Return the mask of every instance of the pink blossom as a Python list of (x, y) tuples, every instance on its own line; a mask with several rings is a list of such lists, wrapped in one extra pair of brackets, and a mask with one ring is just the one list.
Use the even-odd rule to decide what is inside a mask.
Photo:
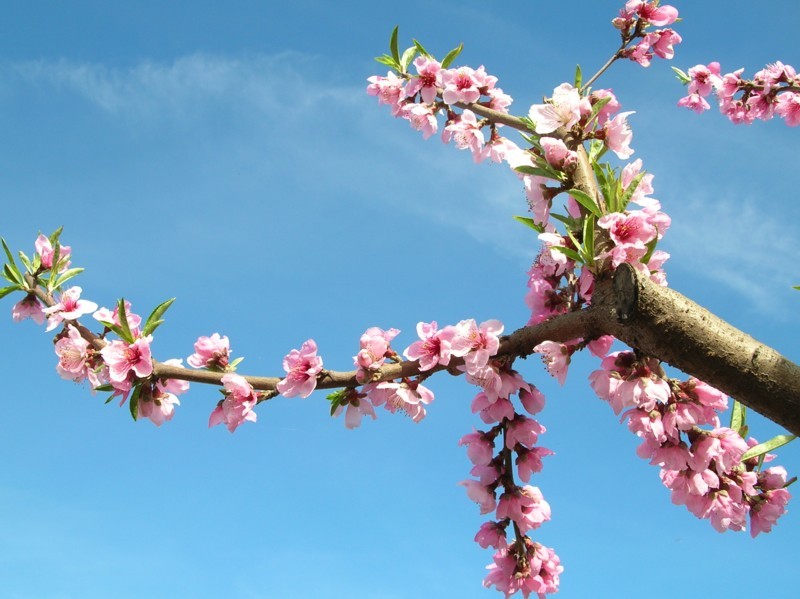
[(541, 354), (541, 358), (551, 376), (557, 379), (562, 386), (565, 381), (570, 361), (571, 352), (567, 346), (558, 342), (548, 341), (544, 341), (533, 348), (533, 351)]
[(535, 132), (541, 135), (551, 133), (563, 126), (567, 129), (571, 129), (580, 119), (580, 93), (575, 87), (568, 83), (563, 83), (554, 90), (553, 95), (548, 103), (531, 106), (528, 116), (535, 124)]
[(499, 88), (494, 88), (485, 91), (485, 93), (489, 98), (489, 102), (488, 107), (493, 110), (503, 113), (508, 113), (508, 108), (513, 102), (513, 98), (509, 95), (503, 92), (503, 90)]
[[(104, 307), (99, 309), (92, 315), (94, 319), (100, 322), (111, 323), (121, 327), (121, 322), (119, 318), (119, 307), (117, 304), (112, 311)], [(131, 311), (131, 302), (125, 299), (124, 305), (129, 327), (136, 337), (142, 320), (140, 316)]]
[(428, 139), (438, 131), (438, 123), (434, 107), (432, 105), (413, 103), (408, 103), (403, 105), (400, 111), (400, 116), (408, 120), (410, 125), (414, 130), (421, 131), (423, 135), (423, 139)]
[(647, 41), (650, 43), (655, 54), (660, 57), (666, 59), (672, 59), (674, 56), (674, 45), (682, 42), (681, 36), (672, 29), (663, 29), (647, 34)]
[(482, 159), (482, 149), (484, 142), (484, 137), (481, 126), (473, 112), (469, 110), (464, 110), (460, 116), (450, 120), (443, 131), (442, 137), (443, 143), (449, 143), (452, 139), (459, 150), (468, 149), (472, 151), (475, 162), (480, 162)]
[(483, 549), (490, 547), (497, 549), (503, 548), (507, 546), (505, 532), (505, 528), (498, 523), (493, 521), (489, 521), (484, 523), (480, 526), (479, 530), (474, 539)]
[(677, 105), (681, 107), (685, 107), (699, 114), (711, 108), (709, 104), (703, 97), (696, 93), (691, 93), (687, 96), (682, 98), (678, 101)]
[(544, 225), (548, 224), (551, 200), (546, 194), (547, 187), (546, 186), (548, 179), (535, 175), (524, 175), (522, 179), (529, 208), (533, 215), (533, 219), (537, 224)]
[(12, 306), (12, 317), (14, 322), (19, 322), (27, 318), (31, 318), (36, 324), (43, 324), (46, 316), (42, 305), (34, 294), (27, 294), (24, 298)]
[(796, 126), (800, 125), (800, 93), (792, 92), (786, 92), (778, 96), (775, 106), (775, 112), (785, 120), (788, 126)]
[(129, 373), (134, 373), (137, 378), (146, 378), (152, 374), (153, 368), (150, 346), (153, 337), (148, 335), (137, 339), (131, 344), (121, 340), (112, 341), (100, 350), (102, 356), (105, 363), (109, 368), (109, 377), (112, 383), (124, 383), (128, 378)]
[[(35, 242), (35, 250), (40, 257), (42, 266), (47, 269), (53, 268), (53, 259), (55, 256), (55, 249), (49, 239), (49, 238), (42, 234), (39, 234)], [(65, 246), (59, 244), (59, 272), (62, 272), (68, 268), (70, 264), (69, 257), (71, 253), (71, 247)]]
[(207, 368), (213, 370), (225, 371), (229, 364), (230, 350), (230, 344), (227, 336), (221, 336), (217, 333), (213, 333), (211, 337), (205, 336), (200, 336), (194, 344), (194, 353), (187, 358), (187, 363), (194, 368)]
[(232, 434), (244, 421), (257, 422), (257, 416), (253, 409), (258, 402), (258, 397), (250, 384), (240, 375), (233, 373), (228, 373), (221, 378), (226, 396), (218, 404), (211, 414), (209, 420), (209, 428), (224, 423), (226, 427)]
[(602, 127), (612, 114), (616, 113), (619, 109), (620, 105), (611, 89), (599, 89), (592, 92), (589, 98), (591, 105), (593, 105), (599, 101), (608, 98), (608, 102), (600, 109), (596, 117), (597, 124)]
[(492, 162), (499, 163), (508, 159), (509, 154), (514, 154), (521, 151), (519, 147), (512, 141), (499, 135), (496, 130), (492, 132), (489, 142), (481, 149), (481, 161), (489, 158)]
[(442, 87), (441, 68), (441, 64), (434, 60), (424, 56), (419, 56), (413, 62), (419, 76), (410, 78), (405, 89), (405, 96), (412, 99), (419, 92), (422, 102), (430, 104), (436, 100), (437, 92), (437, 88)]
[(648, 2), (640, 0), (629, 0), (625, 6), (625, 10), (630, 13), (636, 13), (640, 19), (651, 25), (658, 26), (663, 26), (675, 23), (678, 17), (678, 10), (674, 7), (670, 5), (661, 5), (657, 2)]
[(779, 517), (785, 513), (787, 504), (791, 496), (788, 490), (781, 488), (767, 491), (760, 496), (749, 512), (750, 516), (750, 527), (751, 535), (754, 539), (761, 532), (770, 532)]
[(566, 171), (576, 167), (578, 160), (578, 156), (576, 152), (569, 149), (563, 141), (559, 139), (548, 137), (540, 137), (540, 143), (544, 152), (544, 156), (546, 160), (550, 165), (559, 170)]
[(614, 337), (609, 335), (603, 335), (587, 343), (587, 347), (591, 354), (599, 358), (604, 358), (608, 353), (614, 341)]
[(710, 62), (707, 66), (698, 64), (688, 70), (688, 75), (691, 79), (688, 86), (688, 90), (689, 94), (698, 94), (701, 96), (708, 96), (714, 89), (722, 84), (722, 79), (720, 76), (720, 66), (718, 62)]
[(364, 390), (367, 391), (375, 406), (383, 405), (390, 413), (402, 412), (408, 415), (415, 422), (421, 421), (426, 415), (425, 405), (430, 404), (434, 399), (434, 393), (418, 382), (410, 379), (401, 383), (388, 382), (378, 383), (373, 386), (365, 385)]
[(524, 561), (517, 562), (516, 552), (521, 541), (515, 541), (510, 547), (502, 547), (493, 555), (493, 563), (487, 566), (488, 573), (483, 582), (483, 586), (487, 588), (494, 587), (508, 598), (517, 592), (521, 592), (526, 597), (535, 592), (540, 599), (544, 599), (545, 594), (558, 592), (559, 576), (563, 570), (558, 557), (553, 550), (524, 537)]
[[(645, 197), (654, 192), (652, 184), (654, 175), (650, 173), (646, 173), (642, 178), (631, 196), (630, 201), (639, 205), (648, 210), (660, 210), (660, 202), (653, 198)], [(623, 189), (627, 191), (636, 176), (638, 176), (642, 169), (642, 163), (641, 159), (637, 159), (624, 167), (621, 174), (621, 180)]]
[(468, 67), (462, 67), (458, 69), (452, 69), (440, 71), (443, 88), (442, 98), (446, 104), (451, 105), (461, 102), (469, 104), (476, 102), (480, 99), (481, 93), (479, 90), (478, 76), (474, 70)]
[(493, 437), (490, 435), (481, 431), (475, 431), (464, 436), (459, 441), (459, 446), (467, 445), (467, 456), (474, 465), (488, 465), (493, 459), (494, 446)]
[[(148, 418), (159, 428), (163, 423), (172, 419), (174, 415), (175, 406), (180, 405), (176, 395), (188, 390), (188, 381), (164, 380), (159, 379), (156, 384), (143, 386), (139, 399), (137, 419), (142, 418)], [(180, 365), (181, 361), (175, 359), (166, 361), (174, 365)]]
[(79, 382), (83, 381), (87, 376), (87, 361), (89, 354), (90, 343), (83, 338), (78, 330), (71, 325), (67, 325), (66, 335), (60, 337), (55, 344), (55, 352), (58, 357), (59, 361), (56, 367), (57, 371), (62, 378)]
[(538, 413), (543, 409), (545, 402), (545, 396), (532, 384), (526, 389), (521, 389), (519, 393), (519, 397), (522, 404), (525, 409), (529, 414), (534, 415)]
[(410, 360), (419, 360), (420, 371), (430, 370), (438, 365), (449, 365), (451, 354), (451, 344), (456, 332), (455, 327), (447, 326), (439, 331), (436, 320), (430, 323), (419, 322), (416, 329), (420, 339), (404, 350), (403, 355)]
[(518, 444), (525, 448), (532, 449), (538, 440), (538, 435), (544, 433), (547, 429), (534, 419), (517, 414), (508, 424), (506, 430), (505, 442), (508, 449), (513, 450)]
[(637, 210), (624, 213), (617, 212), (604, 215), (597, 222), (598, 226), (609, 231), (609, 235), (617, 248), (625, 251), (628, 258), (637, 258), (643, 256), (647, 250), (647, 244), (657, 237), (658, 231), (649, 221), (649, 216), (646, 212)]
[(549, 505), (544, 499), (542, 494), (538, 488), (529, 485), (502, 493), (497, 508), (497, 519), (509, 518), (517, 524), (521, 532), (525, 533), (540, 526), (543, 522), (551, 520), (551, 510)]
[(632, 131), (627, 120), (628, 116), (635, 113), (631, 111), (620, 113), (603, 125), (605, 145), (621, 159), (628, 159), (633, 153), (630, 145), (632, 138)]
[(458, 357), (464, 357), (466, 371), (471, 374), (475, 374), (480, 369), (486, 366), (490, 357), (495, 355), (499, 349), (499, 337), (505, 328), (499, 320), (487, 320), (478, 326), (473, 319), (460, 321), (456, 326), (456, 334), (451, 343), (451, 354)]
[(494, 492), (478, 482), (474, 480), (465, 480), (458, 483), (466, 488), (468, 497), (479, 505), (481, 514), (488, 514), (495, 510), (496, 502)]
[(398, 335), (400, 331), (394, 328), (384, 330), (378, 327), (369, 327), (360, 338), (360, 350), (354, 358), (354, 363), (358, 369), (358, 375), (359, 380), (364, 381), (368, 380), (373, 372), (382, 367), (386, 359), (396, 354), (390, 347), (390, 342)]
[(64, 291), (61, 296), (58, 302), (52, 306), (44, 309), (44, 313), (47, 315), (48, 321), (47, 331), (53, 330), (57, 326), (64, 320), (74, 320), (84, 315), (95, 311), (98, 307), (96, 303), (87, 300), (79, 299), (82, 290), (80, 287), (74, 286)]
[[(349, 429), (354, 429), (360, 426), (363, 416), (370, 416), (374, 421), (377, 417), (370, 399), (364, 394), (358, 393), (347, 402), (345, 416), (345, 426)], [(338, 417), (345, 408), (345, 404), (341, 404), (336, 409), (333, 415)]]
[(284, 357), (283, 366), (288, 375), (277, 384), (277, 390), (286, 397), (298, 396), (305, 399), (316, 389), (317, 375), (323, 370), (323, 362), (321, 357), (317, 356), (317, 345), (313, 339), (308, 339), (299, 350), (294, 349)]
[(489, 397), (484, 391), (476, 395), (472, 402), (471, 407), (472, 413), (478, 413), (483, 422), (490, 424), (502, 421), (504, 419), (510, 419), (514, 417), (515, 411), (513, 405), (509, 399), (501, 397), (491, 401)]
[(530, 478), (533, 473), (537, 473), (541, 471), (543, 467), (542, 458), (549, 455), (553, 455), (555, 452), (543, 447), (534, 447), (530, 449), (519, 448), (517, 454), (516, 462), (520, 479), (524, 482), (529, 482)]
[(402, 104), (401, 103), (405, 96), (404, 81), (396, 76), (394, 72), (388, 71), (386, 77), (374, 76), (368, 78), (370, 85), (367, 86), (367, 93), (378, 98), (379, 104), (385, 104), (390, 106), (393, 116), (399, 116)]

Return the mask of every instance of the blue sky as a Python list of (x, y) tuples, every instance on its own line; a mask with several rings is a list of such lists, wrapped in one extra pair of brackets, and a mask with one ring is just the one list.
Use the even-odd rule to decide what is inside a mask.
[[(504, 167), (473, 164), (470, 156), (416, 134), (364, 93), (367, 76), (386, 73), (371, 57), (384, 53), (392, 26), (399, 24), (403, 43), (415, 36), (439, 57), (463, 41), (462, 64), (483, 65), (516, 100), (511, 112), (522, 114), (582, 65), (587, 74), (603, 63), (618, 41), (609, 23), (622, 2), (577, 2), (568, 10), (525, 2), (354, 3), (302, 0), (293, 3), (27, 2), (4, 7), (0, 21), (0, 204), (4, 208), (0, 233), (12, 247), (31, 253), (36, 235), (63, 225), (86, 297), (108, 307), (122, 294), (143, 314), (166, 298), (178, 297), (153, 343), (157, 358), (188, 357), (197, 335), (226, 334), (245, 374), (278, 375), (283, 355), (313, 336), (329, 369), (350, 370), (360, 334), (369, 326), (400, 328), (399, 349), (412, 343), (417, 321), (500, 318), (512, 330), (525, 323), (525, 272), (536, 251), (536, 239), (510, 218), (525, 211), (523, 190)], [(306, 400), (280, 399), (258, 407), (259, 422), (230, 433), (206, 427), (218, 393), (198, 385), (185, 395), (174, 419), (159, 429), (58, 376), (50, 337), (30, 322), (14, 325), (9, 316), (0, 320), (6, 409), (0, 427), (4, 467), (0, 490), (0, 579), (9, 598), (167, 597), (324, 598), (489, 597), (480, 584), (491, 555), (471, 541), (482, 519), (459, 485), (471, 467), (457, 439), (480, 424), (468, 411), (473, 392), (462, 380), (435, 378), (436, 400), (420, 425), (384, 412), (353, 432), (329, 417), (322, 392)], [(535, 358), (518, 365), (547, 395), (542, 444), (555, 451), (537, 480), (554, 513), (535, 538), (556, 549), (565, 566), (560, 597), (694, 597), (750, 596), (769, 588), (771, 597), (794, 597), (800, 519), (794, 506), (769, 535), (720, 534), (671, 502), (654, 469), (635, 456), (636, 441), (590, 390), (585, 377), (598, 363), (581, 355), (560, 389)], [(798, 132), (775, 122), (735, 128), (717, 114), (695, 115), (674, 106), (682, 91), (664, 60), (645, 70), (628, 63), (616, 66), (599, 84), (614, 89), (625, 110), (635, 110), (633, 148), (654, 177), (655, 193), (674, 222), (662, 246), (673, 255), (666, 267), (671, 286), (799, 362), (797, 343), (797, 219)], [(749, 1), (679, 2), (683, 41), (672, 64), (684, 68), (717, 59), (726, 71), (744, 66), (748, 74), (777, 59), (798, 66), (797, 3), (777, 0), (757, 14)], [(792, 475), (798, 472), (800, 449), (790, 444), (779, 456)], [(754, 417), (752, 433), (766, 439), (781, 429)]]

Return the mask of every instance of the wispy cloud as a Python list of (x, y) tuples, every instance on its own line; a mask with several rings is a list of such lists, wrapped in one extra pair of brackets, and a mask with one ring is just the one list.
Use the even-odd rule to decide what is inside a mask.
[[(773, 308), (772, 312), (779, 313), (785, 308), (783, 301), (791, 295), (790, 286), (800, 281), (800, 271), (793, 260), (786, 260), (786, 256), (800, 256), (800, 247), (796, 227), (790, 226), (775, 213), (767, 211), (764, 204), (747, 198), (719, 195), (700, 191), (686, 198), (672, 210), (673, 225), (665, 238), (665, 247), (673, 256), (669, 266), (687, 269), (699, 278), (724, 285), (727, 289), (748, 302), (751, 309), (763, 312), (766, 307)], [(775, 291), (784, 290), (784, 295)]]

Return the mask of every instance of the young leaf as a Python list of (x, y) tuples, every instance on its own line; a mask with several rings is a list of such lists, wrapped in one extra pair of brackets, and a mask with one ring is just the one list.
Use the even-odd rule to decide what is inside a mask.
[[(118, 318), (120, 322), (119, 330), (122, 334), (119, 336), (128, 343), (133, 343), (134, 339), (128, 321), (124, 298), (120, 298), (118, 305)], [(113, 331), (119, 335), (119, 332)]]
[(330, 414), (333, 416), (336, 409), (340, 406), (343, 399), (345, 398), (347, 391), (346, 389), (342, 389), (334, 392), (326, 396), (326, 399), (331, 402)]
[(602, 214), (594, 199), (586, 193), (578, 189), (574, 188), (565, 191), (587, 210), (592, 214), (599, 218)]
[(8, 286), (1, 289), (0, 290), (0, 299), (17, 290), (21, 289), (19, 285), (11, 285), (13, 286)]
[(512, 216), (515, 220), (529, 227), (534, 230), (538, 233), (544, 233), (544, 226), (536, 223), (533, 219), (527, 217), (519, 216)]
[(456, 59), (463, 49), (463, 43), (460, 43), (457, 47), (450, 51), (444, 58), (441, 64), (442, 68), (445, 69), (449, 67), (452, 62)]
[(391, 56), (383, 55), (379, 57), (375, 57), (375, 61), (388, 66), (396, 71), (400, 71), (400, 66), (398, 62), (394, 60)]
[(582, 88), (582, 71), (580, 66), (579, 63), (576, 67), (574, 82), (574, 87), (578, 89)]
[(745, 424), (746, 420), (746, 407), (735, 399), (731, 414), (730, 428), (735, 431), (741, 436), (743, 436), (741, 431)]
[(604, 97), (599, 100), (592, 105), (591, 113), (587, 122), (591, 122), (599, 113), (602, 109), (604, 107), (611, 101), (611, 97)]
[(16, 265), (12, 265), (5, 263), (3, 269), (4, 277), (10, 282), (18, 284), (19, 286), (24, 287), (24, 280), (21, 274), (17, 269)]
[(104, 384), (93, 388), (92, 391), (109, 392), (114, 391), (114, 387), (110, 384)]
[(588, 156), (589, 154), (589, 160), (591, 164), (595, 164), (606, 152), (608, 149), (603, 141), (595, 139), (591, 141)]
[(411, 62), (415, 56), (417, 52), (416, 46), (411, 46), (405, 50), (401, 58), (400, 63), (402, 73), (406, 73)]
[(235, 370), (239, 363), (241, 363), (244, 359), (244, 357), (238, 357), (229, 363), (228, 368), (230, 370)]
[(20, 259), (23, 264), (28, 272), (31, 273), (35, 272), (34, 266), (31, 262), (27, 257), (25, 253), (20, 250), (18, 253)]
[(595, 218), (593, 214), (585, 216), (583, 229), (584, 253), (587, 259), (586, 264), (590, 266), (594, 264), (595, 251), (594, 248), (594, 238)]
[(84, 268), (73, 268), (69, 269), (60, 275), (56, 277), (57, 281), (53, 288), (59, 288), (72, 278), (84, 271)]
[(561, 246), (551, 246), (550, 249), (557, 251), (562, 253), (575, 262), (579, 263), (583, 263), (584, 261), (582, 257), (579, 253), (572, 249)]
[(553, 179), (560, 180), (563, 174), (544, 168), (526, 165), (522, 165), (515, 168), (514, 170), (523, 174), (543, 177)]
[(620, 211), (625, 210), (633, 195), (647, 172), (643, 171), (635, 176), (625, 190), (620, 199), (619, 202)]
[(8, 259), (8, 263), (16, 269), (16, 264), (13, 256), (8, 246), (3, 238), (0, 238), (0, 242), (2, 242), (2, 246)]
[(415, 39), (412, 40), (412, 41), (420, 54), (430, 59), (433, 59), (433, 56)]
[(800, 290), (800, 285), (796, 286), (793, 286), (793, 289), (798, 290)]
[[(658, 242), (658, 235), (656, 235), (651, 241), (646, 244), (647, 250), (645, 254), (640, 260), (641, 263), (646, 265), (650, 260)], [(658, 228), (656, 226), (656, 232), (658, 232)]]
[(566, 216), (561, 215), (556, 213), (551, 213), (550, 216), (555, 219), (564, 224), (567, 230), (577, 230), (580, 226), (579, 220), (572, 217)]
[(105, 321), (98, 321), (103, 325), (114, 333), (119, 337), (129, 342), (129, 344), (132, 340), (128, 341), (125, 336), (125, 332), (123, 331), (121, 327), (113, 323)]
[(398, 38), (399, 26), (395, 26), (391, 34), (390, 39), (390, 49), (391, 55), (394, 59), (397, 64), (401, 63), (400, 62), (400, 58), (398, 44)]
[(778, 435), (767, 441), (759, 444), (751, 448), (743, 454), (741, 460), (744, 461), (754, 457), (760, 456), (778, 448), (794, 440), (797, 437), (794, 435)]
[(49, 236), (49, 240), (52, 246), (55, 247), (63, 231), (63, 226), (60, 226)]
[(681, 83), (685, 85), (691, 81), (691, 77), (680, 69), (673, 66), (672, 65), (671, 69), (675, 72), (676, 76)]
[(135, 422), (138, 418), (138, 408), (139, 400), (141, 392), (141, 384), (134, 386), (130, 399), (129, 406), (131, 415)]
[(148, 335), (155, 331), (155, 330), (160, 324), (164, 322), (161, 318), (166, 311), (172, 304), (176, 298), (172, 298), (167, 300), (155, 308), (148, 317), (142, 330), (142, 335)]

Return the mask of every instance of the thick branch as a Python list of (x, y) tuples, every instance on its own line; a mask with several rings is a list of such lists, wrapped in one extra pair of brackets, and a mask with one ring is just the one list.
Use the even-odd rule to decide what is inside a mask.
[(607, 309), (614, 305), (615, 317), (602, 325), (605, 331), (646, 354), (659, 359), (715, 387), (794, 433), (800, 436), (800, 367), (777, 352), (734, 327), (674, 290), (659, 286), (624, 263), (617, 270), (612, 280), (599, 281), (595, 291), (595, 307), (603, 306)]

